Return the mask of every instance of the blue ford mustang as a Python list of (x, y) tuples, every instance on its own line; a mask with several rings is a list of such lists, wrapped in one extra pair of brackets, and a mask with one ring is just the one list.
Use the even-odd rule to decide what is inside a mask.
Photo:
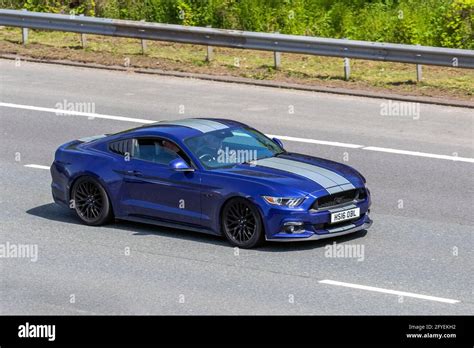
[(196, 118), (172, 121), (163, 121), (117, 133), (75, 140), (58, 147), (51, 170), (53, 198), (56, 202), (74, 209), (81, 220), (88, 225), (102, 225), (113, 218), (143, 222), (225, 236), (233, 246), (251, 248), (263, 241), (292, 241), (313, 240), (343, 235), (368, 228), (372, 223), (369, 217), (371, 199), (363, 176), (350, 166), (307, 155), (286, 152), (278, 138), (271, 139), (247, 125), (232, 120)]

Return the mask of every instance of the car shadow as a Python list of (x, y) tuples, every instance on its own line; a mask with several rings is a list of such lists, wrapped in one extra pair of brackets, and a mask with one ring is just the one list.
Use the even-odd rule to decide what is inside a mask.
[[(223, 237), (180, 229), (171, 228), (136, 222), (121, 220), (115, 220), (115, 222), (107, 225), (101, 226), (101, 228), (110, 228), (122, 230), (133, 233), (134, 236), (142, 236), (149, 235), (162, 236), (192, 241), (230, 247), (229, 243)], [(328, 239), (313, 241), (291, 242), (269, 242), (253, 250), (261, 252), (286, 252), (316, 249), (323, 247), (334, 242), (341, 243), (347, 242), (364, 237), (367, 233), (366, 229), (357, 232), (342, 236)], [(50, 203), (35, 207), (26, 211), (27, 214), (53, 221), (77, 225), (85, 226), (79, 219), (73, 211), (53, 203)]]
[[(226, 246), (230, 245), (224, 240), (223, 237), (180, 229), (164, 227), (155, 225), (116, 219), (114, 222), (99, 227), (102, 228), (117, 229), (130, 232), (135, 236), (143, 236), (148, 235), (163, 236), (187, 240)], [(26, 211), (27, 214), (53, 221), (83, 226), (88, 227), (79, 220), (74, 211), (60, 206), (54, 203), (50, 203), (35, 207)]]
[(50, 203), (35, 207), (26, 211), (26, 213), (35, 216), (49, 220), (79, 225), (83, 225), (82, 224), (72, 210), (67, 209), (60, 206), (54, 203)]

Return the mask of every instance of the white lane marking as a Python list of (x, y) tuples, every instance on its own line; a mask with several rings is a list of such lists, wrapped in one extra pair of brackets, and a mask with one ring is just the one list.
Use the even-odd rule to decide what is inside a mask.
[(48, 170), (51, 168), (48, 166), (33, 164), (26, 164), (28, 165), (23, 165), (26, 167), (38, 169), (43, 169)]
[(59, 116), (67, 115), (89, 117), (93, 118), (110, 119), (120, 121), (132, 122), (139, 123), (144, 123), (149, 124), (157, 121), (142, 119), (109, 115), (93, 113), (75, 111), (58, 109), (59, 108), (50, 108), (33, 106), (16, 104), (6, 103), (0, 102), (0, 106), (21, 109), (39, 111), (45, 112), (54, 113)]
[(353, 144), (345, 143), (335, 142), (319, 140), (304, 138), (293, 137), (280, 135), (276, 135), (266, 134), (267, 136), (271, 138), (275, 137), (281, 140), (293, 141), (298, 142), (309, 143), (316, 144), (333, 146), (349, 148), (361, 148), (364, 146), (362, 145)]
[[(315, 144), (341, 147), (352, 148), (358, 148), (363, 150), (374, 151), (423, 157), (456, 161), (474, 163), (474, 158), (468, 158), (464, 157), (443, 155), (404, 150), (399, 150), (395, 149), (360, 145), (347, 143), (335, 142), (304, 138), (292, 137), (288, 136), (267, 134), (268, 137), (275, 137), (283, 140)], [(95, 118), (110, 119), (120, 121), (132, 122), (146, 124), (150, 124), (158, 121), (151, 120), (109, 115), (81, 112), (51, 108), (40, 107), (25, 105), (0, 102), (0, 106), (14, 108), (47, 112), (54, 113), (58, 115), (67, 115), (91, 117)]]
[(432, 158), (441, 159), (474, 163), (474, 159), (470, 158), (455, 156), (442, 155), (436, 154), (427, 153), (412, 151), (402, 150), (387, 148), (369, 146), (361, 148), (364, 150), (384, 152), (398, 154), (414, 156), (425, 157)]
[(377, 292), (385, 293), (395, 295), (415, 298), (434, 301), (447, 303), (452, 304), (458, 303), (461, 301), (457, 300), (451, 299), (432, 296), (413, 293), (409, 292), (399, 291), (381, 288), (342, 282), (327, 279), (319, 281), (319, 283), (331, 285), (340, 286), (358, 289)]
[(358, 148), (363, 150), (383, 152), (397, 154), (431, 158), (448, 160), (457, 161), (463, 162), (474, 163), (474, 158), (470, 158), (457, 156), (444, 155), (428, 153), (413, 151), (379, 147), (358, 145), (356, 144), (345, 143), (325, 141), (312, 139), (292, 137), (280, 135), (265, 134), (271, 138), (275, 137), (281, 140), (309, 143), (341, 147), (352, 148)]

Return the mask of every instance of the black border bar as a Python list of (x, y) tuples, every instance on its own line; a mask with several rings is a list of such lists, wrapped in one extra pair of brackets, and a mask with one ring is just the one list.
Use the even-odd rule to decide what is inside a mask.
[[(440, 345), (473, 347), (474, 340), (473, 329), (473, 316), (0, 316), (0, 348), (31, 345), (44, 346), (79, 344), (117, 345), (122, 344), (135, 346), (149, 344), (173, 345), (177, 344), (196, 345), (203, 344), (207, 345), (248, 344), (268, 345), (283, 344), (293, 346), (311, 344), (347, 345), (370, 344), (384, 344), (395, 345), (406, 344), (416, 346), (424, 345), (429, 346)], [(26, 324), (33, 325), (55, 325), (55, 341), (50, 341), (46, 338), (19, 337), (19, 327)], [(408, 338), (406, 334), (421, 334), (422, 337)], [(452, 336), (438, 338), (438, 334)]]

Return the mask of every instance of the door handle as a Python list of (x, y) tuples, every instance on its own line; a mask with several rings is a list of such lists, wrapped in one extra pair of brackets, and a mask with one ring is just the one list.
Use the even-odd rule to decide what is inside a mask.
[(137, 176), (142, 176), (142, 173), (139, 171), (134, 170), (130, 170), (126, 172), (128, 175)]

